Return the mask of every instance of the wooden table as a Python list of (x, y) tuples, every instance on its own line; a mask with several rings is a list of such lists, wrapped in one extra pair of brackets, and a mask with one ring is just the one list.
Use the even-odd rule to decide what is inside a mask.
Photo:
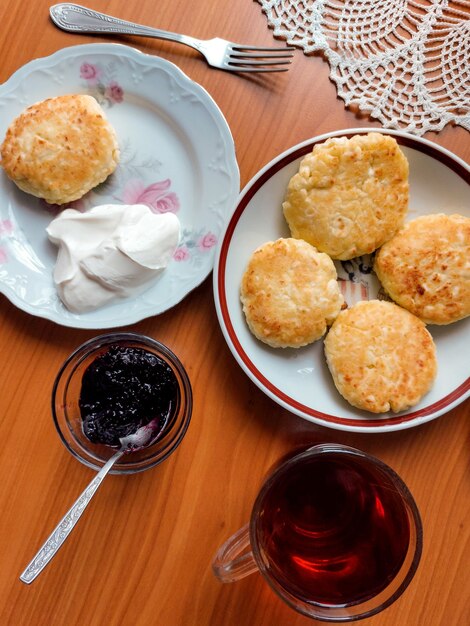
[[(180, 448), (167, 462), (150, 471), (129, 477), (109, 476), (75, 530), (49, 566), (30, 587), (19, 582), (19, 574), (57, 522), (92, 477), (91, 470), (77, 462), (64, 448), (53, 426), (50, 409), (51, 386), (60, 364), (76, 346), (100, 332), (64, 328), (16, 309), (4, 296), (0, 298), (1, 463), (0, 568), (0, 623), (4, 626), (263, 626), (306, 625), (313, 622), (293, 612), (278, 599), (257, 574), (229, 586), (218, 583), (211, 572), (211, 559), (218, 546), (248, 519), (254, 497), (269, 465), (297, 444), (323, 439), (354, 445), (388, 462), (405, 479), (420, 506), (425, 532), (424, 554), (412, 585), (392, 607), (367, 621), (373, 626), (461, 626), (468, 624), (470, 483), (468, 475), (469, 403), (464, 403), (446, 415), (417, 428), (392, 433), (367, 435), (324, 429), (290, 414), (266, 397), (239, 368), (226, 345), (216, 318), (210, 277), (174, 309), (129, 327), (166, 343), (180, 356), (188, 371), (194, 389), (194, 411), (191, 426)], [(290, 72), (262, 78), (243, 77), (209, 68), (201, 57), (183, 46), (155, 40), (122, 38), (125, 43), (172, 61), (212, 95), (226, 117), (234, 137), (243, 185), (270, 159), (300, 141), (331, 130), (378, 124), (344, 107), (328, 77), (328, 65), (318, 56), (306, 57), (298, 50)], [(208, 38), (214, 36), (266, 45), (274, 41), (258, 3), (247, 0), (152, 1), (148, 0), (89, 1), (91, 7), (128, 19)], [(30, 3), (1, 3), (0, 79), (4, 81), (24, 63), (70, 45), (114, 39), (71, 35), (58, 31), (48, 19), (48, 1), (36, 0)], [(428, 138), (470, 161), (470, 137), (464, 129), (448, 127)]]

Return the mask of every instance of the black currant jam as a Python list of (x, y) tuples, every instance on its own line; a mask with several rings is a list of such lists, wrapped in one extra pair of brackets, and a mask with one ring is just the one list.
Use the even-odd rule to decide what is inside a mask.
[(79, 401), (83, 432), (90, 441), (120, 448), (120, 439), (135, 433), (140, 427), (145, 426), (154, 420), (158, 426), (154, 429), (156, 433), (161, 433), (170, 420), (173, 413), (179, 402), (179, 388), (177, 379), (171, 367), (161, 358), (147, 350), (131, 346), (111, 345), (107, 351), (96, 358), (86, 369), (83, 376)]

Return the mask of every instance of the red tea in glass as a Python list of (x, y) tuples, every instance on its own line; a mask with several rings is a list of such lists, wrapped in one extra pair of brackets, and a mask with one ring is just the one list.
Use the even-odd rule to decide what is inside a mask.
[(270, 573), (288, 592), (305, 601), (329, 604), (345, 604), (361, 602), (381, 592), (397, 574), (407, 554), (410, 537), (410, 527), (404, 502), (389, 478), (379, 467), (373, 467), (361, 457), (346, 457), (339, 452), (300, 459), (279, 474), (263, 492), (259, 502), (259, 522), (256, 528), (257, 543), (264, 562)]
[(284, 460), (269, 474), (256, 499), (249, 524), (228, 540), (219, 550), (213, 564), (214, 570), (219, 579), (226, 582), (234, 581), (258, 569), (280, 597), (299, 612), (326, 621), (350, 621), (373, 615), (392, 603), (407, 587), (417, 569), (422, 547), (422, 527), (417, 507), (407, 487), (395, 472), (379, 460), (358, 450), (338, 444), (321, 444), (299, 452)]

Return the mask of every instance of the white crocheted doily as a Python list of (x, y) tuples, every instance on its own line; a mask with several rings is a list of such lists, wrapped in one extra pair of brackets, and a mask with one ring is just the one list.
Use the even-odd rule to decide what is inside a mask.
[(288, 43), (303, 48), (304, 52), (322, 51), (330, 66), (330, 76), (336, 85), (338, 95), (348, 105), (356, 105), (362, 111), (379, 120), (384, 127), (398, 129), (421, 135), (428, 131), (438, 131), (451, 122), (470, 130), (470, 0), (258, 0), (276, 36), (286, 39)]

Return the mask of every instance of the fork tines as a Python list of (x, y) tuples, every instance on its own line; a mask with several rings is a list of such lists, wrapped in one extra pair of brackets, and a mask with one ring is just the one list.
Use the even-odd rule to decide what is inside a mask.
[(237, 71), (254, 72), (270, 72), (287, 71), (288, 68), (279, 66), (289, 65), (292, 61), (294, 47), (288, 46), (280, 48), (244, 45), (238, 45), (232, 44), (230, 52), (226, 63)]

